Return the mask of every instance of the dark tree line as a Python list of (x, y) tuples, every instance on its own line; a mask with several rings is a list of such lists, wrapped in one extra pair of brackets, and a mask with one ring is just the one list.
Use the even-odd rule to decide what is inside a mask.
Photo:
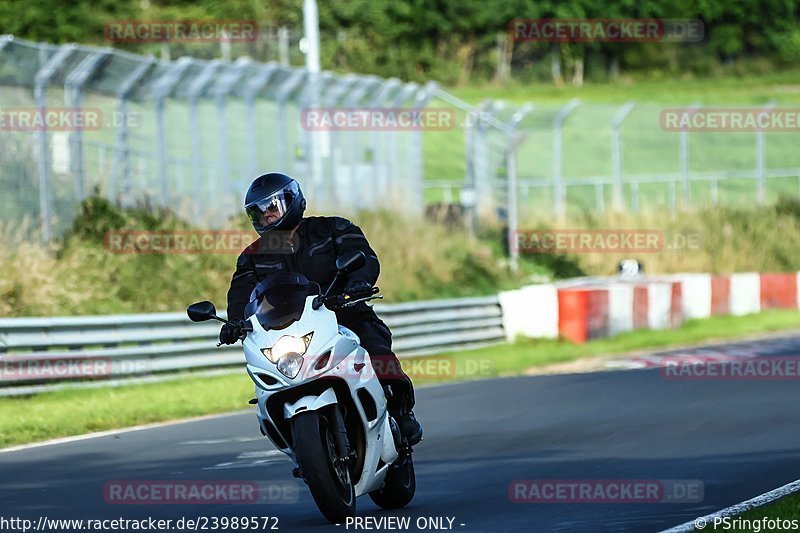
[[(609, 79), (624, 73), (694, 73), (702, 76), (724, 68), (754, 73), (796, 65), (800, 59), (800, 2), (792, 0), (450, 0), (319, 0), (323, 68), (361, 72), (418, 81), (433, 79), (448, 83), (514, 78), (519, 80), (550, 79), (557, 83), (582, 83), (583, 79)], [(0, 31), (33, 40), (105, 44), (103, 29), (105, 23), (118, 20), (235, 19), (255, 20), (269, 28), (288, 27), (298, 39), (302, 28), (302, 0), (12, 0), (0, 3)], [(511, 42), (508, 36), (509, 22), (518, 19), (561, 18), (656, 18), (701, 20), (705, 27), (705, 38), (700, 43), (575, 43)], [(271, 39), (264, 42), (249, 44), (237, 50), (263, 60), (277, 44)], [(163, 52), (163, 45), (129, 43), (116, 45), (138, 52)], [(213, 48), (201, 50), (185, 45), (176, 49), (176, 53), (218, 54)]]

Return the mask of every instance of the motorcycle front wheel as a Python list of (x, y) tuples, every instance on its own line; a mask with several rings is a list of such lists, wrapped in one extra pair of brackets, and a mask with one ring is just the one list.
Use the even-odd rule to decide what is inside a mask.
[(304, 479), (308, 485), (313, 498), (322, 514), (332, 523), (340, 523), (355, 514), (355, 490), (347, 463), (339, 461), (334, 438), (335, 428), (330, 417), (318, 411), (309, 411), (295, 416), (292, 421), (295, 444), (295, 455)]

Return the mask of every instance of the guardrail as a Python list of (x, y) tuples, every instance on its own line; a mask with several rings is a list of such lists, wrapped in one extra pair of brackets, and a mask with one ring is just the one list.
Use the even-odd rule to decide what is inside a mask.
[[(215, 348), (219, 327), (217, 321), (197, 324), (189, 321), (185, 313), (157, 313), (150, 314), (73, 317), (0, 319), (0, 396), (37, 393), (70, 383), (78, 376), (81, 385), (94, 386), (113, 380), (129, 380), (187, 370), (211, 370), (245, 364), (240, 344)], [(374, 305), (375, 310), (393, 331), (393, 350), (399, 355), (408, 357), (433, 353), (438, 351), (472, 348), (505, 340), (500, 304), (497, 296)]]

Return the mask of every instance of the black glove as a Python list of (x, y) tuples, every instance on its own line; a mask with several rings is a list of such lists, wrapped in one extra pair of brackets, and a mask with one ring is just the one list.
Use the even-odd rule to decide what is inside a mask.
[(372, 284), (365, 281), (349, 281), (344, 288), (344, 293), (352, 296), (370, 292), (372, 288)]
[(242, 319), (238, 319), (231, 322), (223, 324), (219, 336), (220, 343), (228, 345), (233, 344), (238, 340), (241, 334), (241, 329), (244, 323)]

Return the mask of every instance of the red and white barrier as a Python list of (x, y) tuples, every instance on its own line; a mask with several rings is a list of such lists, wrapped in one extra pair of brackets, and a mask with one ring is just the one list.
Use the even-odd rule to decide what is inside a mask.
[(518, 335), (543, 338), (561, 337), (577, 343), (639, 329), (663, 329), (679, 327), (685, 320), (720, 315), (746, 315), (768, 309), (800, 309), (800, 273), (738, 273), (726, 275), (694, 274), (687, 273), (665, 276), (650, 276), (632, 280), (613, 278), (584, 278), (562, 282), (555, 285), (535, 285), (499, 294), (507, 338), (512, 339)]

